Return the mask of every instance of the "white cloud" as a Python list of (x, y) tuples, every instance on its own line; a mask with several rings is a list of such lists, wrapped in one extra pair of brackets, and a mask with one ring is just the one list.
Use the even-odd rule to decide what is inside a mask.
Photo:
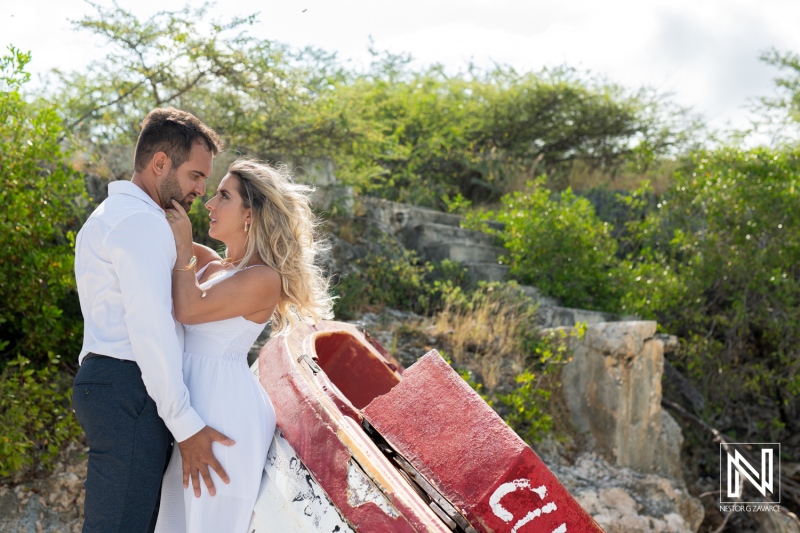
[[(471, 60), (486, 67), (495, 62), (510, 64), (521, 71), (563, 64), (585, 69), (632, 88), (646, 85), (674, 93), (675, 100), (707, 115), (714, 126), (730, 121), (743, 126), (746, 115), (742, 109), (748, 98), (771, 92), (774, 71), (757, 60), (759, 53), (773, 46), (780, 49), (800, 51), (800, 35), (795, 26), (800, 17), (800, 3), (793, 0), (650, 0), (608, 0), (604, 2), (585, 0), (538, 1), (504, 0), (407, 0), (400, 2), (365, 0), (229, 0), (212, 8), (217, 17), (261, 12), (254, 34), (300, 46), (314, 45), (359, 63), (369, 62), (367, 47), (370, 34), (379, 48), (411, 53), (421, 64), (442, 63), (456, 70)], [(33, 71), (42, 71), (55, 67), (79, 69), (104, 53), (99, 40), (88, 33), (74, 31), (68, 21), (93, 11), (83, 0), (0, 0), (0, 45), (12, 44), (34, 51)], [(184, 0), (119, 0), (121, 4), (143, 18), (163, 9), (180, 9)]]

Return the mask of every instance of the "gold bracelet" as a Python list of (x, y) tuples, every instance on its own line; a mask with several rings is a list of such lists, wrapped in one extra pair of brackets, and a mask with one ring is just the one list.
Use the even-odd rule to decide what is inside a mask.
[(184, 268), (178, 269), (174, 269), (173, 272), (189, 271), (189, 270), (193, 269), (197, 262), (197, 258), (196, 256), (192, 256), (190, 260), (188, 265)]

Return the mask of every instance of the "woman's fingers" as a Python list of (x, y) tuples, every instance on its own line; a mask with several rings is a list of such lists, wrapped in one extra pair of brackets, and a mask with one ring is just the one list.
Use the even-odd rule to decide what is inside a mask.
[(165, 216), (167, 220), (170, 224), (175, 224), (181, 222), (184, 218), (177, 210), (170, 208), (165, 209)]
[(172, 203), (175, 207), (175, 211), (177, 211), (180, 215), (184, 217), (188, 215), (187, 214), (185, 210), (181, 204), (177, 201), (177, 200), (173, 199), (171, 201)]
[(181, 220), (189, 217), (188, 216), (185, 211), (184, 212), (179, 204), (175, 204), (182, 210), (180, 211), (174, 208), (165, 208), (166, 217), (171, 220)]
[(172, 200), (173, 208), (165, 208), (165, 214), (166, 218), (173, 232), (177, 246), (188, 245), (192, 240), (192, 224), (186, 212), (178, 201)]

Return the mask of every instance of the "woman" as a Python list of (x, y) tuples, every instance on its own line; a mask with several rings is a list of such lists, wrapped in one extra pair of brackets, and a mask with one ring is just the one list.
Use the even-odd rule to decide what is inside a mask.
[(292, 182), (287, 173), (256, 161), (240, 160), (233, 163), (207, 206), (210, 219), (209, 236), (226, 244), (226, 259), (192, 241), (191, 223), (179, 203), (166, 212), (175, 236), (178, 257), (173, 275), (173, 300), (176, 319), (185, 325), (183, 372), (193, 406), (206, 423), (236, 441), (231, 447), (214, 444), (214, 452), (231, 480), (227, 485), (211, 470), (217, 495), (211, 496), (205, 489), (198, 498), (199, 486), (183, 476), (179, 450), (176, 445), (163, 481), (157, 532), (174, 533), (247, 532), (275, 425), (275, 415), (268, 397), (247, 366), (247, 352), (271, 318), (273, 334), (288, 332), (298, 320), (314, 322), (331, 316), (332, 300), (328, 293), (328, 283), (313, 261), (321, 246), (314, 239), (314, 217), (309, 206), (310, 188)]

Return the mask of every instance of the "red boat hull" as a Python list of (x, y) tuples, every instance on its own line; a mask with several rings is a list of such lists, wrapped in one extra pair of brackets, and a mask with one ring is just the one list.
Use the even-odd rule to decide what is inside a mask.
[[(275, 406), (277, 425), (296, 454), (342, 516), (357, 531), (366, 533), (409, 532), (452, 532), (432, 509), (431, 499), (398, 468), (395, 452), (424, 478), (435, 493), (446, 499), (466, 526), (465, 531), (529, 533), (602, 532), (600, 528), (564, 488), (530, 448), (502, 420), (434, 351), (404, 371), (395, 359), (351, 324), (325, 321), (317, 327), (303, 326), (288, 336), (272, 338), (261, 350), (258, 362), (259, 379)], [(380, 491), (381, 501), (358, 501), (348, 475), (355, 463)], [(371, 425), (383, 437), (378, 444), (362, 427)]]

